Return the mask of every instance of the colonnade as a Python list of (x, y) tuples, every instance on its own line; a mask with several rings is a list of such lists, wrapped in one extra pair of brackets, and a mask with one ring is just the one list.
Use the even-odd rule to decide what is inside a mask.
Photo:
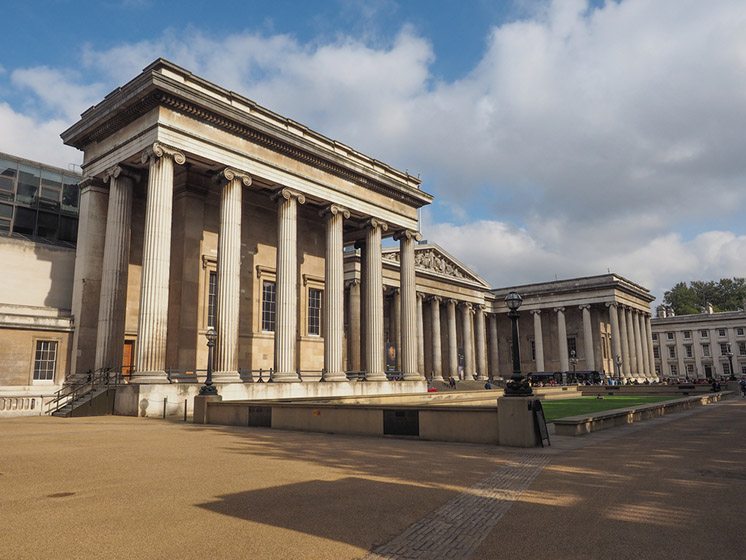
[(643, 376), (655, 376), (652, 342), (651, 315), (634, 308), (616, 303), (607, 303), (610, 318), (612, 345), (612, 354), (615, 364), (615, 368), (619, 370), (619, 359), (621, 359), (621, 370), (614, 373), (620, 376), (628, 377)]
[[(177, 149), (156, 142), (142, 153), (141, 162), (148, 166), (148, 177), (135, 366), (132, 382), (166, 382), (166, 351), (169, 299), (169, 285), (174, 167), (186, 163), (186, 156)], [(136, 174), (124, 166), (114, 166), (104, 177), (109, 183), (109, 201), (99, 306), (99, 326), (95, 364), (97, 368), (121, 364), (133, 189)], [(217, 179), (221, 192), (217, 269), (217, 338), (215, 348), (215, 381), (239, 382), (238, 353), (242, 188), (252, 186), (252, 177), (235, 169), (224, 168)], [(298, 207), (306, 202), (305, 194), (283, 187), (273, 195), (277, 210), (276, 301), (273, 382), (300, 382), (297, 370), (297, 307), (299, 299), (297, 276)], [(347, 380), (343, 363), (344, 311), (343, 225), (350, 211), (330, 201), (321, 212), (325, 225), (326, 241), (323, 310), (324, 334), (324, 381)], [(370, 216), (364, 223), (365, 246), (362, 276), (363, 297), (357, 296), (357, 302), (363, 302), (365, 327), (364, 332), (357, 324), (357, 334), (362, 333), (367, 380), (376, 381), (386, 380), (383, 351), (383, 285), (381, 246), (382, 233), (387, 230), (386, 222)], [(422, 350), (421, 309), (415, 287), (415, 267), (414, 250), (419, 233), (403, 229), (394, 236), (400, 243), (401, 303), (401, 341), (402, 371), (406, 380), (422, 380), (421, 356)]]

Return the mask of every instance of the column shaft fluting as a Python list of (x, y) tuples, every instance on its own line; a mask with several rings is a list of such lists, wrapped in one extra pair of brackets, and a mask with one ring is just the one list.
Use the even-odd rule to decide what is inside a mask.
[(587, 370), (592, 371), (596, 370), (593, 341), (592, 326), (590, 309), (590, 305), (583, 305), (579, 307), (582, 311), (584, 341), (584, 345), (586, 368)]
[(383, 302), (383, 289), (381, 243), (382, 230), (386, 228), (385, 224), (375, 219), (370, 219), (367, 225), (366, 234), (366, 245), (364, 262), (365, 302), (366, 317), (365, 342), (366, 380), (377, 381), (385, 381), (387, 378), (384, 371), (384, 331)]
[(425, 373), (425, 364), (424, 327), (423, 304), (424, 295), (418, 293), (417, 296), (417, 370), (423, 377)]
[(545, 366), (543, 344), (543, 334), (541, 316), (541, 310), (534, 310), (531, 312), (533, 315), (534, 337), (534, 344), (536, 368), (537, 373), (545, 371)]
[(362, 371), (361, 358), (361, 288), (360, 280), (356, 279), (350, 282), (349, 287), (349, 339), (348, 343), (349, 353), (349, 368), (353, 371)]
[(619, 318), (618, 313), (618, 307), (616, 303), (609, 303), (607, 306), (609, 310), (609, 317), (611, 328), (611, 332), (612, 354), (611, 358), (613, 370), (618, 378), (623, 375), (623, 370), (618, 370), (617, 361), (617, 357), (622, 358), (622, 353)]
[(625, 309), (625, 314), (627, 330), (629, 361), (630, 374), (636, 377), (638, 373), (637, 354), (635, 340), (634, 328), (631, 308)]
[(630, 314), (633, 326), (635, 349), (637, 369), (638, 376), (644, 376), (645, 373), (644, 368), (644, 362), (642, 348), (642, 341), (637, 310), (632, 310)]
[(431, 323), (432, 345), (432, 375), (434, 380), (443, 380), (442, 365), (441, 331), (440, 310), (440, 298), (434, 297), (430, 300), (431, 306)]
[(149, 171), (143, 245), (141, 288), (136, 355), (136, 376), (138, 382), (166, 382), (166, 355), (169, 291), (173, 194), (174, 163), (183, 164), (186, 158), (179, 152), (167, 148), (157, 143), (143, 154), (142, 161), (149, 164)]
[(477, 380), (483, 380), (487, 378), (487, 360), (485, 323), (484, 310), (482, 305), (476, 307), (475, 314), (475, 319), (477, 367)]
[(271, 379), (276, 382), (297, 382), (299, 378), (296, 367), (297, 319), (298, 292), (297, 277), (297, 205), (305, 202), (305, 196), (284, 188), (278, 195), (278, 224), (276, 270), (276, 310), (274, 371)]
[(567, 338), (566, 321), (564, 312), (565, 308), (555, 308), (557, 317), (558, 333), (558, 345), (560, 364), (560, 371), (565, 372), (569, 370), (569, 362)]
[(447, 300), (447, 307), (448, 333), (448, 347), (449, 349), (448, 356), (449, 376), (458, 379), (458, 353), (457, 336), (456, 313), (456, 304), (455, 300)]
[(326, 216), (325, 290), (323, 300), (324, 371), (323, 376), (324, 381), (347, 381), (343, 368), (344, 310), (343, 219), (349, 216), (349, 212), (333, 204), (324, 212)]
[(218, 180), (222, 185), (220, 215), (220, 226), (218, 244), (217, 277), (217, 313), (216, 322), (217, 338), (215, 348), (215, 365), (214, 380), (223, 382), (240, 381), (238, 370), (238, 345), (240, 289), (242, 196), (242, 185), (251, 186), (251, 181), (248, 176), (229, 169), (225, 169)]
[(120, 372), (122, 363), (128, 270), (130, 246), (130, 229), (132, 205), (133, 178), (125, 173), (121, 167), (117, 166), (107, 172), (106, 176), (110, 184), (102, 272), (98, 324), (98, 339), (96, 347), (95, 369), (110, 368)]
[(395, 288), (392, 292), (391, 300), (389, 328), (391, 342), (394, 346), (396, 350), (395, 357), (396, 369), (402, 372), (402, 356), (401, 333), (401, 322), (402, 318), (401, 307), (401, 289)]
[(489, 319), (489, 344), (490, 366), (489, 377), (492, 379), (499, 376), (499, 357), (498, 340), (497, 317), (495, 314), (490, 314)]
[(622, 368), (624, 376), (630, 376), (631, 372), (629, 339), (627, 329), (627, 321), (626, 312), (624, 308), (620, 306), (619, 311), (620, 334), (622, 354)]
[(463, 340), (464, 362), (464, 380), (473, 380), (474, 373), (473, 339), (472, 316), (472, 305), (465, 302), (462, 306), (462, 328)]
[(415, 269), (415, 246), (417, 238), (417, 233), (412, 231), (405, 231), (396, 236), (400, 242), (400, 265), (401, 321), (399, 331), (399, 335), (401, 342), (401, 366), (404, 380), (417, 380), (422, 379), (422, 373), (418, 369), (418, 350), (417, 335), (418, 331), (416, 282)]
[(648, 342), (648, 354), (649, 372), (652, 377), (657, 377), (657, 374), (655, 370), (655, 360), (653, 352), (652, 337), (652, 333), (650, 315), (645, 314), (645, 321), (644, 319), (646, 330), (646, 339)]

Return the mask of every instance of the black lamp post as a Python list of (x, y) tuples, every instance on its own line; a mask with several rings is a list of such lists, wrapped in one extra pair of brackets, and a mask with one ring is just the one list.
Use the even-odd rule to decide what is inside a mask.
[(512, 324), (512, 350), (513, 374), (510, 380), (506, 385), (505, 396), (531, 396), (533, 393), (528, 379), (524, 379), (521, 373), (518, 330), (518, 320), (519, 314), (517, 311), (522, 303), (522, 298), (516, 291), (511, 291), (505, 296), (505, 301), (509, 309), (508, 316), (511, 320)]
[(733, 353), (731, 349), (731, 345), (729, 343), (727, 346), (727, 352), (726, 354), (728, 358), (729, 362), (730, 373), (729, 378), (731, 380), (735, 380), (735, 373), (733, 367)]
[(207, 396), (214, 396), (218, 394), (217, 389), (213, 384), (212, 380), (213, 362), (213, 350), (217, 336), (217, 332), (213, 327), (209, 327), (205, 335), (207, 339), (208, 352), (207, 369), (207, 374), (205, 384), (200, 389), (200, 395)]

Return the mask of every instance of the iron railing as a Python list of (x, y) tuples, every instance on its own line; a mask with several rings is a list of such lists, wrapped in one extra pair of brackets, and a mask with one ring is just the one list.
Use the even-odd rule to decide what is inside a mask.
[(46, 413), (51, 415), (68, 405), (85, 396), (95, 390), (121, 384), (123, 380), (121, 372), (112, 370), (112, 368), (102, 368), (95, 371), (91, 370), (84, 375), (84, 379), (71, 382), (61, 388), (50, 402), (46, 403)]

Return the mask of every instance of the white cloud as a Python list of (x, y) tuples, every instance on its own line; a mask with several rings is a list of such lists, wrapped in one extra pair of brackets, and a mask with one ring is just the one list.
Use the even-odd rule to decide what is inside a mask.
[[(481, 61), (458, 81), (436, 81), (430, 70), (435, 56), (429, 41), (406, 26), (388, 46), (349, 36), (305, 44), (290, 36), (243, 32), (220, 37), (193, 28), (167, 31), (160, 37), (101, 50), (90, 44), (83, 51), (83, 69), (13, 69), (12, 85), (32, 91), (39, 110), (53, 111), (54, 119), (28, 116), (0, 105), (0, 120), (42, 135), (59, 126), (41, 145), (57, 143), (57, 134), (87, 105), (133, 77), (157, 56), (169, 58), (194, 72), (380, 159), (422, 175), (425, 189), (438, 195), (440, 209), (450, 209), (456, 224), (436, 223), (437, 213), (427, 212), (426, 235), (478, 269), (497, 286), (603, 272), (608, 268), (660, 291), (672, 281), (746, 274), (743, 232), (711, 231), (715, 215), (732, 221), (746, 212), (746, 162), (742, 148), (746, 119), (746, 14), (742, 0), (626, 0), (591, 9), (584, 0), (559, 0), (535, 4), (532, 18), (492, 28)], [(686, 226), (690, 242), (677, 232)], [(57, 148), (57, 161), (68, 153)]]

